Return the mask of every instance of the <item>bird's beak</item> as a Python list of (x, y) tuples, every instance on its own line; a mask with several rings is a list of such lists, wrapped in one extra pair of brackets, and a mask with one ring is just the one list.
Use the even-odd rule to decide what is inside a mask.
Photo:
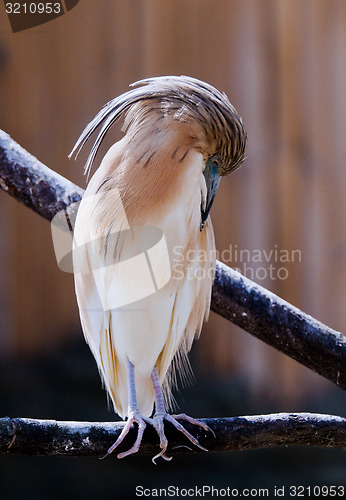
[(218, 188), (220, 182), (221, 176), (220, 168), (213, 163), (211, 159), (208, 159), (203, 174), (205, 179), (206, 185), (206, 197), (205, 201), (201, 206), (201, 218), (200, 231), (202, 231), (206, 223), (210, 210)]

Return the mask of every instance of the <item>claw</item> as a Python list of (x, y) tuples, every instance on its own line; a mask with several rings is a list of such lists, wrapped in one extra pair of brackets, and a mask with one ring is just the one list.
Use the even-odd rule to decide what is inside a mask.
[[(168, 442), (164, 432), (164, 420), (166, 420), (172, 424), (175, 428), (183, 434), (196, 446), (204, 451), (209, 451), (200, 444), (198, 440), (183, 427), (176, 419), (179, 418), (187, 421), (193, 424), (201, 427), (205, 430), (209, 430), (213, 432), (207, 425), (195, 419), (184, 414), (176, 415), (170, 415), (167, 413), (161, 413), (155, 415), (153, 419), (153, 425), (159, 435), (160, 441), (161, 452), (153, 458), (153, 462), (156, 463), (155, 460), (161, 456), (163, 458), (167, 460), (169, 458), (165, 456), (166, 449), (167, 451)], [(169, 460), (172, 458), (170, 456)]]
[(121, 433), (116, 441), (108, 450), (102, 459), (111, 454), (124, 439), (128, 433), (133, 423), (137, 423), (138, 427), (137, 437), (133, 446), (128, 450), (117, 455), (119, 459), (138, 452), (142, 441), (144, 431), (147, 424), (153, 425), (160, 439), (160, 445), (161, 451), (151, 459), (155, 465), (159, 456), (168, 461), (173, 457), (167, 457), (166, 454), (168, 443), (164, 430), (164, 421), (167, 420), (192, 443), (203, 451), (209, 451), (200, 444), (198, 440), (183, 427), (178, 421), (178, 419), (183, 420), (200, 427), (207, 431), (212, 432), (215, 438), (215, 432), (205, 424), (185, 414), (169, 415), (165, 410), (163, 397), (156, 365), (152, 372), (152, 378), (155, 401), (156, 412), (153, 418), (143, 417), (139, 411), (137, 405), (135, 387), (135, 381), (134, 368), (132, 363), (129, 360), (127, 364), (128, 372), (128, 388), (129, 396), (128, 419)]
[[(207, 425), (202, 423), (195, 419), (184, 414), (176, 415), (170, 415), (167, 413), (156, 414), (153, 418), (143, 418), (138, 411), (131, 413), (121, 433), (115, 443), (110, 447), (105, 455), (101, 459), (105, 458), (113, 452), (124, 439), (128, 433), (133, 423), (137, 423), (138, 427), (138, 431), (136, 440), (134, 444), (129, 450), (120, 453), (116, 456), (120, 459), (135, 453), (139, 450), (143, 436), (143, 434), (147, 424), (153, 425), (160, 439), (160, 445), (161, 451), (151, 459), (156, 466), (156, 460), (160, 457), (169, 462), (173, 457), (168, 457), (166, 453), (168, 445), (168, 441), (164, 431), (164, 419), (171, 423), (174, 427), (188, 438), (190, 442), (199, 448), (204, 451), (209, 451), (200, 444), (198, 440), (183, 427), (176, 419), (186, 420), (192, 424), (197, 425), (205, 430), (213, 432)], [(180, 446), (184, 447), (185, 445)]]
[(202, 422), (187, 415), (183, 413), (182, 414), (172, 415), (173, 418), (187, 421), (192, 424), (201, 427), (205, 430), (212, 433), (215, 439), (216, 436), (214, 431), (207, 425)]
[[(167, 414), (167, 415), (166, 419), (176, 427), (176, 429), (183, 433), (195, 446), (196, 446), (204, 451), (209, 451), (201, 445), (200, 444), (196, 438), (192, 435), (172, 416)], [(196, 425), (200, 424), (200, 422), (199, 421)], [(205, 424), (201, 425), (200, 426), (204, 428), (203, 425)]]
[(167, 461), (171, 461), (173, 457), (167, 457), (165, 454), (165, 450), (162, 450), (161, 452), (156, 455), (152, 458), (152, 462), (156, 465), (156, 460), (160, 457)]
[(108, 450), (104, 456), (99, 459), (103, 459), (110, 455), (124, 439), (128, 433), (133, 423), (137, 423), (138, 427), (138, 431), (136, 440), (133, 446), (129, 450), (120, 453), (116, 456), (120, 459), (132, 454), (136, 453), (139, 449), (142, 439), (144, 431), (146, 427), (146, 423), (144, 419), (138, 411), (131, 413), (121, 433), (118, 438), (115, 442)]

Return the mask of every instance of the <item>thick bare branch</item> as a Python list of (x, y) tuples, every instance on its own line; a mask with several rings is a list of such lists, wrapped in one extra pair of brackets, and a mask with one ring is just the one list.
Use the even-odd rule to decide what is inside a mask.
[(325, 325), (239, 273), (218, 261), (215, 281), (213, 286), (212, 305), (213, 310), (258, 338), (328, 379), (332, 381), (340, 387), (346, 390), (346, 338), (343, 334), (332, 329)]
[[(240, 327), (335, 383), (341, 388), (346, 389), (346, 337), (304, 313), (222, 263), (218, 262), (212, 297), (212, 309)], [(42, 216), (49, 220), (61, 210), (80, 199), (83, 194), (83, 190), (66, 179), (55, 173), (28, 153), (5, 133), (0, 130), (0, 186), (7, 192)]]
[(84, 193), (83, 189), (77, 186), (60, 175), (48, 168), (18, 144), (7, 134), (0, 130), (0, 187), (16, 199), (49, 221), (59, 212), (71, 204), (80, 200)]
[[(197, 437), (200, 443), (210, 451), (245, 450), (287, 445), (296, 445), (315, 446), (346, 449), (346, 418), (328, 415), (301, 413), (291, 414), (285, 413), (267, 415), (209, 419), (200, 419), (215, 431), (215, 437), (202, 429), (184, 422), (184, 426)], [(124, 424), (123, 422), (104, 423), (92, 422), (73, 422), (4, 417), (0, 421), (0, 454), (7, 454), (86, 456), (103, 456), (108, 448), (113, 444), (119, 435)], [(165, 431), (170, 445), (168, 453), (182, 453), (201, 452), (198, 448), (193, 447), (182, 435), (168, 424)], [(152, 427), (146, 427), (140, 453), (155, 455), (159, 450), (158, 436)], [(135, 440), (137, 429), (133, 427), (123, 443), (118, 447), (117, 452), (125, 451)]]

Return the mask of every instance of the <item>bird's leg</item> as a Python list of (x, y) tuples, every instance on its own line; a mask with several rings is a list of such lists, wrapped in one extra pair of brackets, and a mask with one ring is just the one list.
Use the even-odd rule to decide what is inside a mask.
[(201, 427), (208, 432), (212, 430), (205, 424), (184, 414), (176, 415), (169, 415), (165, 409), (164, 400), (160, 384), (156, 365), (152, 372), (152, 379), (155, 402), (155, 414), (153, 418), (153, 425), (159, 435), (161, 452), (155, 456), (152, 460), (155, 464), (155, 460), (160, 456), (166, 460), (172, 459), (165, 455), (166, 449), (167, 451), (168, 442), (164, 432), (164, 420), (166, 420), (172, 424), (175, 428), (181, 432), (195, 445), (205, 451), (209, 451), (199, 444), (198, 440), (187, 431), (176, 419), (183, 419), (193, 424)]
[(146, 427), (146, 423), (139, 410), (138, 411), (135, 384), (134, 366), (129, 360), (127, 363), (128, 391), (128, 419), (121, 433), (115, 442), (108, 450), (104, 458), (114, 451), (116, 447), (120, 444), (128, 433), (133, 423), (137, 423), (138, 427), (138, 431), (136, 440), (133, 446), (128, 450), (117, 455), (118, 458), (122, 458), (138, 451), (141, 443), (144, 431)]

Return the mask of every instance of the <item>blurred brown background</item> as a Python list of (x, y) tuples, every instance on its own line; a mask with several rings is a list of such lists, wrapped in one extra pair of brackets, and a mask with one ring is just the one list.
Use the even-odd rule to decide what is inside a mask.
[[(13, 34), (2, 3), (0, 7), (0, 127), (45, 164), (85, 188), (85, 182), (82, 172), (83, 156), (75, 163), (66, 156), (85, 125), (108, 100), (127, 90), (130, 83), (145, 77), (169, 74), (185, 74), (207, 81), (226, 93), (242, 117), (249, 134), (247, 158), (242, 168), (222, 181), (212, 212), (217, 249), (259, 250), (261, 257), (272, 250), (300, 251), (301, 259), (288, 262), (246, 262), (246, 275), (335, 329), (345, 332), (346, 276), (346, 33), (346, 0), (153, 0), (101, 1), (84, 0), (64, 16), (39, 27)], [(55, 261), (49, 224), (4, 193), (0, 193), (1, 228), (0, 241), (1, 286), (0, 293), (0, 358), (20, 363), (23, 358), (51, 353), (73, 342), (82, 343), (72, 277), (59, 271)], [(194, 367), (206, 376), (215, 376), (231, 385), (233, 380), (240, 380), (254, 404), (266, 397), (274, 410), (295, 411), (309, 398), (324, 398), (333, 386), (213, 313), (193, 351)], [(284, 279), (268, 277), (270, 264), (276, 268), (285, 267)], [(226, 264), (244, 270), (244, 261), (233, 259)], [(120, 136), (117, 128), (110, 132), (109, 144)]]

